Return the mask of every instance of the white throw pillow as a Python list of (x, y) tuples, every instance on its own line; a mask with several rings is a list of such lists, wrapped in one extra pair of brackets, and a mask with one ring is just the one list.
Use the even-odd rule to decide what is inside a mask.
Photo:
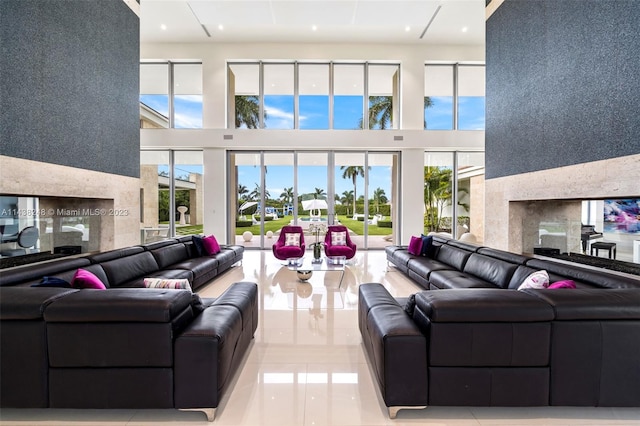
[(150, 288), (178, 289), (186, 289), (191, 290), (191, 288), (188, 279), (176, 279), (154, 278), (144, 278), (144, 283), (145, 287)]
[(295, 246), (299, 247), (300, 245), (300, 234), (298, 233), (285, 233), (285, 246)]
[(331, 245), (338, 246), (346, 246), (346, 231), (341, 231), (339, 232), (332, 232), (331, 235)]
[(518, 288), (518, 290), (531, 289), (543, 289), (549, 287), (549, 276), (546, 270), (540, 270), (532, 273), (526, 278)]

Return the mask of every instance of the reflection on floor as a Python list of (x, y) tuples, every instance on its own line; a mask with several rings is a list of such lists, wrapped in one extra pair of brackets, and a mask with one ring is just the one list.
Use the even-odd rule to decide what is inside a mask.
[[(640, 408), (580, 408), (566, 407), (514, 408), (432, 407), (423, 410), (401, 410), (395, 420), (389, 420), (383, 402), (379, 396), (363, 352), (357, 322), (357, 288), (363, 282), (381, 282), (396, 296), (406, 296), (419, 289), (405, 275), (391, 268), (388, 272), (384, 251), (360, 251), (348, 267), (341, 286), (335, 286), (341, 272), (315, 272), (307, 283), (302, 283), (268, 251), (247, 250), (242, 265), (235, 267), (204, 288), (200, 293), (206, 297), (216, 297), (235, 281), (256, 281), (260, 288), (260, 314), (258, 330), (242, 369), (217, 411), (214, 425), (306, 425), (577, 425), (640, 425)], [(0, 424), (5, 425), (151, 425), (163, 424), (190, 425), (208, 425), (202, 413), (171, 410), (0, 410)]]

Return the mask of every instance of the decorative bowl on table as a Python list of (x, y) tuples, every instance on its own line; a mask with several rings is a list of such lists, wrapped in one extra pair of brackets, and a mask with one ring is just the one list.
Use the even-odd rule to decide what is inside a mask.
[(298, 270), (296, 271), (298, 279), (301, 281), (307, 281), (312, 275), (313, 271), (311, 270)]

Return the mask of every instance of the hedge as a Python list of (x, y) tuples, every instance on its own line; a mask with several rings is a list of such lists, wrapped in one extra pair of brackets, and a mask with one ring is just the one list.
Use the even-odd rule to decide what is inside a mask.
[(383, 228), (392, 228), (392, 221), (388, 220), (378, 220), (377, 225), (378, 227)]
[(240, 221), (236, 221), (236, 227), (249, 227), (253, 224), (251, 220), (244, 220)]

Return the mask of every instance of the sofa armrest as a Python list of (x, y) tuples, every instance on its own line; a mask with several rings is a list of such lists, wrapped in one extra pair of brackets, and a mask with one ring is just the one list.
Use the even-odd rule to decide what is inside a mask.
[[(188, 327), (175, 339), (175, 352), (174, 379), (175, 389), (174, 399), (176, 408), (214, 408), (218, 406), (223, 388), (232, 372), (231, 368), (237, 341), (241, 337), (242, 327), (242, 319), (240, 311), (235, 306), (223, 305), (212, 305), (206, 309), (190, 323)], [(235, 354), (236, 357), (244, 354)]]
[(370, 361), (383, 398), (387, 407), (402, 406), (423, 406), (427, 404), (428, 396), (427, 351), (427, 340), (400, 304), (379, 284), (360, 285), (359, 314), (360, 327), (364, 347)]

